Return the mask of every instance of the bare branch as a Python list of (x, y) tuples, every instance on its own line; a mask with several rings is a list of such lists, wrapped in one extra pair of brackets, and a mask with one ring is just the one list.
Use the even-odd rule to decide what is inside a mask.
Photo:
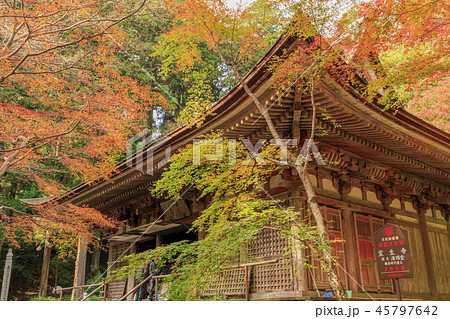
[(12, 207), (6, 206), (0, 206), (0, 210), (9, 210), (15, 213), (19, 214), (25, 218), (29, 220), (37, 226), (44, 229), (49, 229), (48, 227), (44, 226), (40, 223), (36, 221), (37, 216), (32, 215), (18, 210)]
[[(105, 22), (114, 21), (103, 28), (98, 32), (94, 34), (84, 36), (74, 41), (52, 45), (48, 48), (36, 52), (26, 53), (10, 71), (0, 77), (0, 84), (10, 77), (16, 74), (33, 74), (52, 73), (54, 72), (36, 71), (19, 71), (20, 68), (31, 58), (44, 55), (50, 52), (75, 45), (103, 35), (108, 34), (108, 30), (137, 13), (145, 4), (147, 0), (143, 0), (139, 6), (129, 14), (117, 19), (108, 19), (94, 18), (98, 14), (98, 10), (88, 16), (90, 17), (75, 23), (69, 26), (49, 31), (38, 31), (55, 23), (63, 17), (58, 17), (55, 21), (42, 25), (36, 30), (31, 31), (27, 22), (27, 17), (25, 14), (19, 18), (25, 19), (23, 23), (28, 27), (28, 32), (15, 40), (15, 42), (22, 41), (21, 44), (5, 57), (0, 58), (1, 59), (6, 59), (17, 55), (19, 52), (27, 44), (32, 47), (32, 43), (30, 43), (31, 36), (36, 37), (47, 35), (57, 34), (62, 32), (66, 32), (75, 29), (81, 29), (94, 26), (99, 22)], [(12, 42), (15, 36), (10, 36), (9, 42)], [(37, 41), (41, 41), (38, 38)], [(3, 52), (7, 49), (6, 47)]]

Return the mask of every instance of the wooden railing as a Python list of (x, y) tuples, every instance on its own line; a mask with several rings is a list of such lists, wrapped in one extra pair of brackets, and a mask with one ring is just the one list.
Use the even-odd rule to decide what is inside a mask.
[(160, 276), (156, 276), (152, 277), (155, 279), (155, 299), (153, 300), (158, 301), (158, 282), (159, 280), (169, 276), (170, 275), (158, 275)]
[(68, 290), (73, 291), (71, 290), (77, 289), (90, 288), (97, 287), (95, 290), (85, 297), (82, 298), (81, 301), (84, 301), (91, 297), (91, 296), (103, 287), (104, 287), (110, 282), (108, 281), (104, 283), (85, 285), (75, 286), (63, 288), (59, 288), (55, 289), (55, 293), (60, 292), (60, 296), (59, 300), (62, 301), (64, 291)]
[(140, 287), (146, 283), (147, 283), (147, 281), (151, 279), (155, 279), (155, 300), (157, 300), (157, 294), (158, 280), (166, 277), (170, 275), (160, 275), (156, 276), (152, 275), (150, 275), (132, 289), (119, 299), (119, 301), (123, 301), (126, 300), (127, 297), (134, 292)]
[(257, 266), (271, 264), (276, 263), (280, 260), (276, 259), (271, 259), (273, 260), (262, 261), (249, 263), (239, 264), (223, 267), (223, 269), (231, 269), (240, 268), (244, 267), (244, 272), (245, 292), (245, 299), (246, 301), (250, 300), (250, 279), (251, 269), (253, 266)]
[[(255, 266), (265, 265), (270, 264), (277, 263), (280, 259), (271, 259), (273, 260), (262, 261), (249, 263), (239, 264), (222, 267), (225, 271), (227, 269), (244, 268), (245, 272), (244, 278), (245, 280), (245, 300), (250, 300), (250, 280), (251, 268)], [(147, 283), (151, 279), (155, 279), (155, 300), (157, 300), (158, 282), (161, 279), (168, 277), (170, 275), (160, 275), (156, 276), (150, 275), (141, 282), (134, 287), (119, 299), (119, 301), (123, 301), (134, 292), (143, 285)], [(87, 300), (94, 294), (102, 288), (105, 288), (109, 281), (103, 283), (87, 285), (76, 286), (64, 288), (55, 289), (55, 292), (60, 291), (60, 301), (63, 297), (63, 291), (69, 290), (78, 289), (98, 287), (85, 297), (82, 298), (81, 301)], [(105, 301), (107, 298), (107, 293), (108, 292), (104, 291), (103, 300)]]
[(147, 277), (141, 282), (132, 289), (119, 299), (119, 301), (127, 300), (126, 299), (127, 297), (134, 292), (140, 287), (153, 277), (153, 275), (150, 275)]

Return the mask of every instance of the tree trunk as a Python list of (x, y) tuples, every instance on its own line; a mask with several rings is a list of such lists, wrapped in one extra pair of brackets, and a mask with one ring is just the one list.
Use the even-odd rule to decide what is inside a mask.
[(150, 110), (146, 112), (147, 114), (147, 127), (151, 129), (153, 126), (153, 109)]
[[(324, 218), (317, 201), (316, 195), (309, 177), (307, 171), (304, 171), (302, 165), (294, 165), (297, 171), (303, 184), (308, 200), (309, 205), (317, 226), (321, 234), (319, 243), (322, 247), (328, 244), (328, 234), (327, 229), (324, 223)], [(338, 300), (346, 300), (348, 299), (342, 284), (339, 279), (337, 273), (335, 260), (331, 255), (331, 251), (324, 251), (322, 265), (327, 275), (327, 277), (335, 295)]]
[[(328, 240), (328, 233), (323, 220), (323, 216), (317, 201), (316, 195), (307, 172), (302, 165), (296, 164), (296, 157), (288, 149), (288, 161), (297, 171), (305, 189), (308, 200), (309, 206), (321, 235), (319, 244), (322, 246), (326, 245)], [(242, 78), (235, 64), (230, 64), (237, 78), (247, 94), (255, 104), (265, 119), (272, 136), (279, 147), (286, 147), (282, 143), (279, 135), (268, 112), (268, 108), (262, 104), (249, 88), (246, 82)], [(336, 269), (336, 264), (330, 252), (324, 251), (322, 265), (326, 272), (329, 283), (338, 300), (347, 300), (348, 298), (338, 277)], [(222, 61), (226, 62), (221, 54)], [(313, 124), (315, 120), (313, 117)]]
[[(74, 279), (73, 286), (80, 286), (84, 285), (85, 281), (86, 256), (86, 252), (87, 246), (86, 239), (84, 236), (80, 236), (78, 242), (77, 259), (76, 259)], [(83, 288), (72, 289), (72, 295), (71, 300), (80, 300), (83, 293)]]
[(43, 257), (43, 261), (40, 280), (39, 291), (38, 295), (41, 297), (46, 297), (47, 295), (48, 280), (50, 265), (51, 253), (51, 249), (49, 240), (50, 236), (49, 232), (47, 230), (46, 235), (45, 244)]
[(100, 260), (101, 248), (96, 246), (93, 251), (92, 257), (91, 268), (91, 272), (94, 274), (98, 273), (99, 271)]
[[(1, 167), (0, 165), (0, 176), (3, 176), (9, 169), (14, 163), (14, 161), (19, 154), (20, 150), (16, 150), (10, 155), (6, 157), (4, 157), (4, 161), (2, 165)], [(24, 147), (28, 142), (29, 138), (23, 138), (23, 139), (19, 147)]]

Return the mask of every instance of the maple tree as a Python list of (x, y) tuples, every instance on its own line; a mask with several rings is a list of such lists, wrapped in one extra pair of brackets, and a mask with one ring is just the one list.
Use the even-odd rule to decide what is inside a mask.
[[(268, 111), (268, 106), (255, 95), (247, 85), (242, 72), (246, 62), (254, 60), (256, 52), (266, 49), (279, 34), (276, 29), (269, 37), (266, 31), (275, 26), (283, 27), (283, 20), (286, 24), (292, 17), (285, 11), (291, 8), (298, 10), (297, 6), (289, 7), (290, 3), (267, 1), (256, 1), (247, 6), (238, 5), (235, 9), (227, 6), (225, 1), (207, 1), (193, 0), (180, 3), (174, 0), (173, 7), (174, 13), (181, 22), (166, 35), (166, 41), (170, 41), (170, 36), (184, 39), (180, 45), (184, 48), (173, 53), (173, 58), (178, 59), (180, 67), (188, 68), (191, 62), (200, 57), (195, 55), (195, 50), (190, 39), (200, 37), (217, 53), (256, 106), (266, 121), (269, 130), (276, 144), (282, 149), (286, 147)], [(314, 14), (318, 21), (318, 25), (312, 26), (302, 13), (295, 21), (293, 32), (298, 34), (303, 32), (303, 38), (310, 38), (316, 36), (316, 45), (302, 57), (304, 63), (297, 63), (301, 68), (305, 68), (306, 62), (308, 74), (304, 74), (306, 90), (310, 92), (312, 102), (314, 109), (311, 133), (305, 155), (309, 154), (312, 141), (314, 137), (315, 123), (314, 85), (327, 62), (332, 63), (335, 56), (331, 50), (317, 50), (327, 45), (316, 31), (327, 22), (327, 17), (332, 16), (334, 6), (316, 13), (315, 9), (321, 8), (315, 3), (305, 9), (310, 9), (309, 15)], [(333, 290), (338, 299), (345, 300), (347, 296), (337, 275), (336, 263), (329, 250), (328, 237), (323, 215), (317, 201), (307, 169), (308, 161), (297, 161), (300, 149), (296, 148), (287, 148), (287, 165), (296, 170), (300, 178), (307, 196), (309, 207), (320, 234), (318, 238), (319, 246), (323, 247), (322, 256), (322, 266)], [(273, 68), (279, 73), (285, 69), (287, 64), (280, 60), (278, 65)], [(189, 53), (181, 58), (177, 56), (180, 51)], [(286, 68), (291, 71), (299, 69), (290, 66)], [(276, 159), (266, 158), (270, 161), (280, 164)], [(325, 53), (329, 56), (327, 60)]]
[[(13, 1), (4, 1), (0, 4), (1, 32), (3, 43), (0, 55), (0, 84), (15, 75), (46, 74), (53, 74), (76, 67), (79, 62), (95, 51), (87, 50), (78, 53), (76, 48), (84, 46), (88, 41), (113, 32), (113, 27), (134, 14), (145, 5), (146, 0), (142, 1), (136, 9), (129, 13), (125, 12), (126, 9), (123, 4), (114, 4), (108, 1), (96, 0), (90, 0), (81, 2), (73, 1), (51, 1), (45, 0), (35, 1), (15, 0)], [(105, 11), (109, 12), (105, 16)]]
[[(146, 127), (145, 115), (153, 106), (166, 107), (168, 101), (153, 87), (139, 84), (137, 80), (122, 74), (121, 68), (124, 64), (116, 56), (121, 50), (126, 33), (121, 30), (118, 23), (132, 16), (144, 5), (146, 1), (134, 2), (134, 9), (121, 4), (98, 1), (85, 1), (82, 6), (76, 2), (62, 2), (52, 5), (47, 1), (16, 1), (1, 3), (2, 29), (2, 43), (0, 95), (0, 153), (3, 159), (0, 163), (0, 177), (13, 176), (34, 181), (39, 187), (40, 195), (57, 196), (74, 182), (68, 183), (68, 176), (72, 179), (88, 181), (107, 172), (112, 172), (116, 163), (123, 158), (127, 139)], [(14, 238), (19, 235), (32, 239), (35, 229), (49, 229), (56, 233), (63, 243), (71, 234), (83, 235), (92, 242), (95, 238), (90, 231), (95, 227), (106, 228), (116, 227), (116, 222), (89, 208), (70, 205), (61, 206), (54, 202), (34, 207), (33, 211), (20, 205), (9, 205), (4, 202), (0, 206), (0, 215), (3, 237), (13, 244), (17, 244)], [(2, 183), (0, 188), (6, 187), (9, 183)]]
[[(402, 107), (442, 129), (449, 131), (448, 104), (448, 78), (449, 58), (448, 51), (450, 30), (448, 20), (450, 9), (446, 1), (436, 0), (425, 1), (405, 0), (396, 1), (386, 0), (371, 0), (364, 3), (353, 11), (349, 22), (353, 22), (351, 31), (344, 44), (350, 49), (358, 60), (374, 61), (375, 63), (365, 63), (365, 69), (375, 71), (376, 77), (371, 79), (367, 89), (367, 95), (386, 107)], [(381, 89), (382, 94), (377, 96)]]
[[(234, 83), (230, 82), (227, 78), (222, 77), (222, 67), (220, 59), (202, 41), (195, 44), (202, 59), (197, 61), (188, 69), (183, 70), (176, 67), (174, 60), (164, 55), (158, 45), (164, 38), (165, 32), (174, 26), (173, 15), (168, 9), (164, 2), (153, 0), (140, 11), (138, 15), (129, 18), (121, 25), (127, 36), (124, 40), (125, 51), (119, 55), (124, 64), (123, 73), (128, 76), (137, 80), (139, 84), (155, 87), (164, 95), (168, 103), (167, 107), (156, 107), (153, 111), (148, 113), (148, 125), (159, 132), (170, 130), (170, 126), (180, 114), (190, 119), (196, 115), (188, 115), (190, 110), (186, 109), (186, 102), (192, 103), (193, 97), (197, 96), (204, 101), (216, 101), (228, 91)], [(178, 41), (172, 41), (166, 50), (178, 52)], [(162, 69), (171, 71), (161, 73)]]

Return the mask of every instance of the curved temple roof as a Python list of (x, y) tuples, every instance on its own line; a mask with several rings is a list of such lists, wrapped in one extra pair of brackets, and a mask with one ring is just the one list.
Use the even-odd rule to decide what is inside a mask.
[[(325, 109), (341, 127), (335, 128), (331, 121), (324, 116), (318, 115), (318, 123), (328, 134), (318, 138), (321, 142), (347, 150), (360, 156), (438, 184), (447, 189), (450, 185), (450, 135), (403, 110), (392, 110), (382, 111), (383, 107), (369, 102), (351, 88), (345, 88), (329, 77), (323, 80), (315, 95), (316, 103)], [(138, 157), (145, 161), (147, 154), (153, 154), (154, 163), (158, 163), (164, 156), (165, 149), (170, 146), (173, 152), (180, 147), (189, 143), (195, 138), (212, 130), (223, 129), (228, 138), (246, 137), (271, 138), (267, 133), (265, 120), (245, 93), (241, 85), (237, 85), (223, 98), (218, 102), (206, 116), (204, 123), (199, 127), (182, 127), (143, 150), (143, 154), (132, 156), (133, 163)], [(127, 166), (127, 162), (123, 161), (117, 165), (110, 178), (100, 177), (88, 183), (83, 183), (51, 201), (61, 203), (88, 204), (93, 206), (119, 194), (126, 196), (129, 189), (145, 190), (153, 178)], [(280, 132), (291, 132), (294, 123), (303, 130), (309, 130), (311, 125), (311, 106), (308, 98), (303, 100), (292, 92), (283, 99), (281, 105), (277, 104), (270, 108), (270, 113)], [(266, 66), (271, 57), (282, 55), (285, 50), (294, 49), (299, 42), (294, 37), (281, 37), (254, 68), (246, 75), (245, 80), (254, 93), (262, 100), (273, 101), (274, 92), (270, 86), (271, 75)], [(300, 112), (294, 113), (294, 101), (300, 99)], [(160, 168), (156, 168), (155, 172), (159, 172)]]

